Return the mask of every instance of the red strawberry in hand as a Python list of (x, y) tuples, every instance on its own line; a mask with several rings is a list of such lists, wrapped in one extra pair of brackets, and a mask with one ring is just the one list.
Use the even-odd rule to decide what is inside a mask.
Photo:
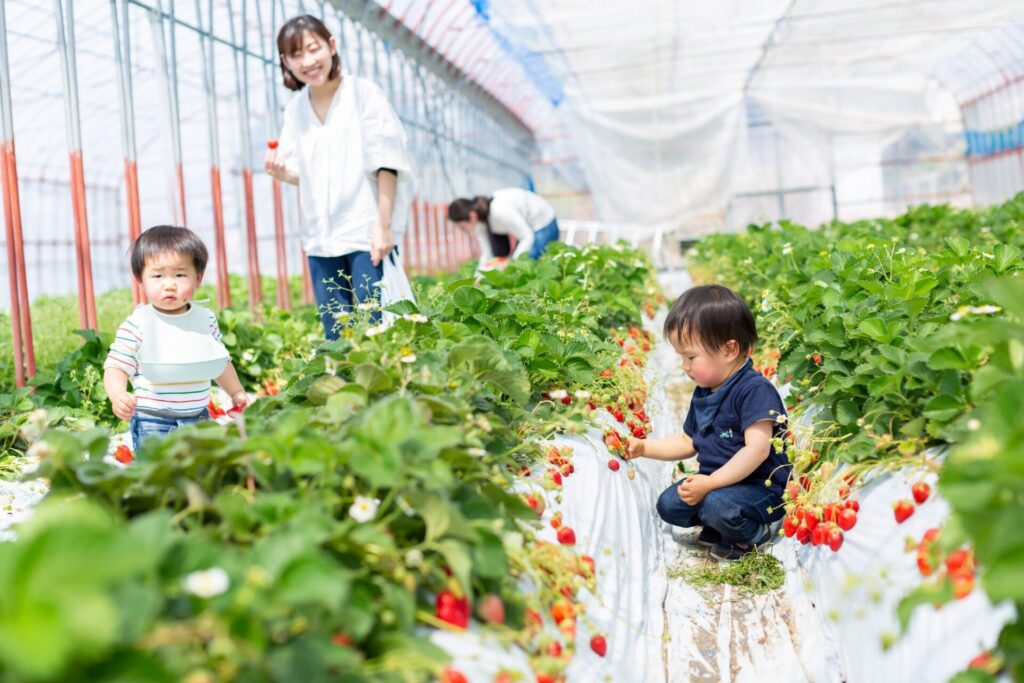
[(116, 448), (114, 455), (115, 460), (123, 464), (130, 464), (134, 458), (129, 447), (125, 444), (121, 444)]
[(911, 489), (914, 500), (919, 504), (924, 503), (928, 498), (931, 491), (930, 487), (926, 482), (920, 481), (913, 485)]
[(603, 657), (606, 655), (607, 649), (607, 644), (605, 636), (599, 634), (593, 636), (590, 641), (590, 647), (598, 656)]
[(617, 451), (621, 449), (623, 444), (619, 435), (616, 431), (609, 431), (605, 437), (605, 443), (608, 448), (614, 451)]
[(572, 528), (567, 526), (562, 526), (558, 529), (557, 536), (557, 540), (563, 545), (572, 546), (570, 545), (575, 545), (576, 541), (575, 534)]
[(912, 515), (915, 509), (914, 505), (910, 500), (903, 499), (893, 504), (894, 515), (897, 523), (902, 523)]
[(275, 139), (276, 140), (268, 140), (267, 145), (269, 149), (274, 149), (278, 148), (279, 144), (279, 141)]

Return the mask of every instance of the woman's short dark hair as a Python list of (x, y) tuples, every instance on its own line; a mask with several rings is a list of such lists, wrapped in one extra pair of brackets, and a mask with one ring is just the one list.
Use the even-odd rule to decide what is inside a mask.
[(750, 355), (757, 343), (758, 339), (755, 320), (747, 303), (731, 290), (721, 285), (714, 284), (694, 287), (686, 291), (675, 301), (666, 318), (663, 331), (666, 337), (677, 333), (682, 338), (692, 338), (709, 350), (718, 351), (730, 340), (736, 340), (742, 355)]
[(460, 222), (469, 220), (470, 212), (476, 212), (478, 220), (486, 222), (489, 216), (489, 208), (492, 197), (479, 196), (472, 198), (460, 198), (456, 199), (449, 204), (448, 211), (448, 219), (453, 222)]
[(192, 231), (186, 228), (166, 225), (152, 227), (143, 232), (130, 246), (129, 253), (132, 272), (136, 280), (141, 280), (143, 270), (148, 260), (164, 253), (177, 253), (190, 257), (197, 273), (200, 277), (205, 271), (208, 260), (208, 251), (201, 239)]
[[(277, 44), (284, 85), (290, 90), (298, 91), (306, 86), (285, 65), (284, 56), (289, 55), (301, 49), (304, 32), (309, 31), (327, 43), (331, 41), (332, 35), (323, 22), (314, 16), (306, 14), (294, 17), (286, 22), (279, 31), (277, 38)], [(337, 52), (332, 57), (331, 66), (328, 76), (328, 81), (337, 78), (340, 72), (340, 58)]]

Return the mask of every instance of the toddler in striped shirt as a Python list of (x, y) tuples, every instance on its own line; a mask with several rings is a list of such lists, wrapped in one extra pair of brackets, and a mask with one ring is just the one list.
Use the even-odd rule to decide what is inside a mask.
[[(221, 339), (219, 327), (213, 313), (191, 300), (202, 279), (208, 259), (207, 248), (195, 233), (183, 227), (155, 226), (145, 231), (131, 246), (129, 253), (133, 275), (142, 287), (149, 303), (137, 307), (118, 329), (104, 365), (104, 385), (116, 416), (129, 421), (134, 449), (137, 454), (142, 438), (153, 434), (164, 435), (183, 425), (209, 419), (208, 407), (211, 378), (229, 394), (235, 407), (245, 409), (248, 399)], [(126, 387), (130, 380), (132, 392)]]

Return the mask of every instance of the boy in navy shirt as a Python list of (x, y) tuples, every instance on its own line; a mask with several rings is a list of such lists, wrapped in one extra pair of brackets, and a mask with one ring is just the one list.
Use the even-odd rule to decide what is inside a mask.
[(771, 541), (770, 524), (784, 515), (782, 492), (790, 471), (786, 454), (776, 451), (771, 440), (785, 432), (786, 411), (776, 388), (753, 368), (749, 355), (758, 341), (755, 322), (747, 303), (729, 289), (716, 284), (691, 288), (676, 301), (666, 319), (663, 333), (683, 360), (683, 369), (697, 385), (680, 435), (663, 439), (628, 439), (627, 456), (679, 461), (696, 455), (700, 473), (680, 479), (661, 494), (657, 504), (658, 515), (669, 524), (684, 527), (703, 526), (697, 542), (712, 547), (711, 555), (719, 559), (736, 560)]

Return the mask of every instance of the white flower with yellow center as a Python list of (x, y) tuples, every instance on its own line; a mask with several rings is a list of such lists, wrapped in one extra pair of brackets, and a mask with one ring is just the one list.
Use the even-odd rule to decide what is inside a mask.
[(363, 302), (357, 305), (359, 310), (372, 310), (378, 307), (377, 306), (376, 302)]
[(226, 571), (218, 567), (207, 569), (190, 573), (184, 580), (184, 589), (189, 593), (201, 598), (208, 599), (225, 593), (229, 588), (230, 580)]
[(560, 400), (568, 396), (568, 392), (566, 390), (559, 389), (549, 392), (550, 397), (556, 400)]
[(386, 329), (384, 325), (376, 325), (368, 328), (364, 334), (368, 337), (372, 337), (383, 333)]
[(349, 515), (358, 522), (364, 523), (373, 520), (376, 516), (378, 508), (380, 503), (379, 499), (375, 499), (364, 496), (357, 496), (353, 504), (349, 510)]
[(415, 323), (424, 323), (428, 322), (428, 318), (422, 314), (417, 313), (413, 314), (403, 314), (403, 319)]

